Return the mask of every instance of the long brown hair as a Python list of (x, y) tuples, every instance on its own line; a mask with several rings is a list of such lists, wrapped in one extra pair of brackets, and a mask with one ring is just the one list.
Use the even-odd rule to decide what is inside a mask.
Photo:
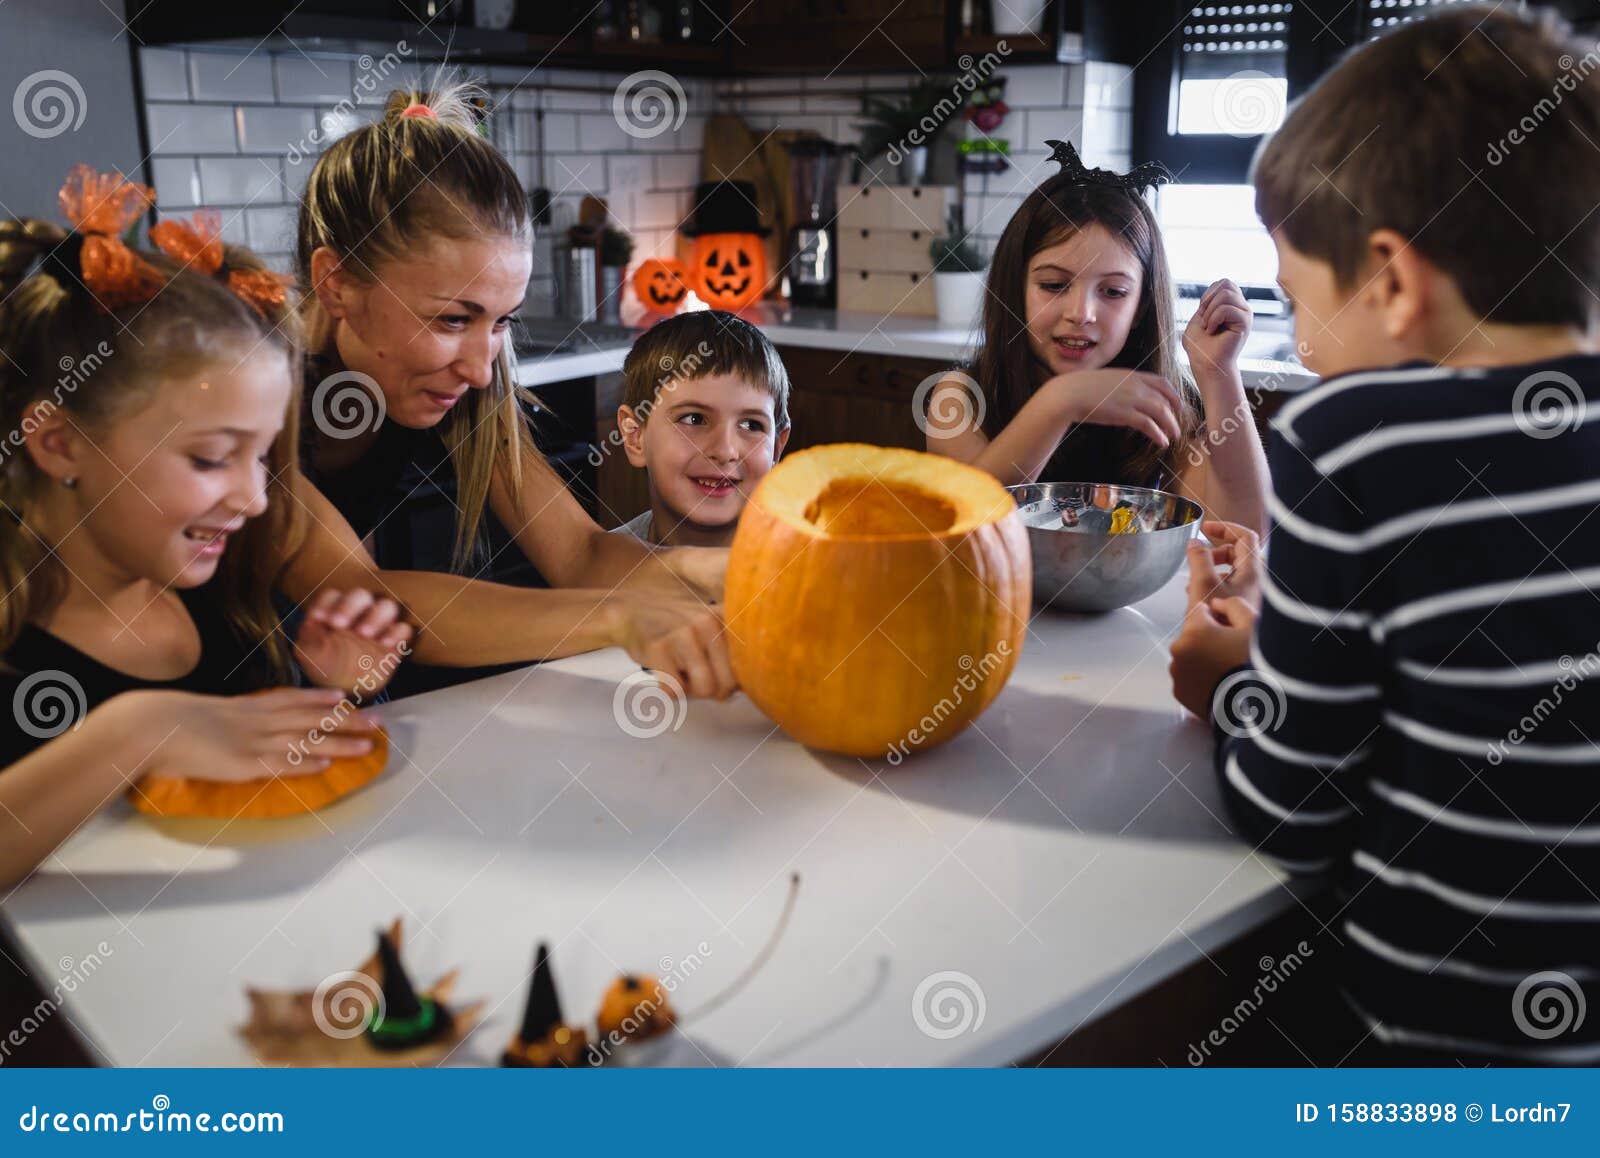
[[(532, 220), (521, 181), (505, 157), (478, 133), (472, 101), (482, 95), (473, 85), (450, 83), (442, 73), (429, 91), (396, 90), (389, 95), (382, 119), (347, 134), (328, 148), (313, 165), (299, 209), (296, 256), (297, 270), (303, 286), (310, 351), (317, 355), (333, 354), (334, 326), (315, 295), (311, 267), (313, 252), (326, 245), (339, 255), (341, 267), (363, 282), (375, 283), (385, 262), (399, 259), (429, 238), (485, 235), (531, 240)], [(518, 386), (510, 342), (502, 347), (489, 388), (469, 391), (439, 427), (456, 472), (458, 517), (452, 561), (463, 570), (480, 550), (480, 524), (498, 467), (514, 501), (521, 501), (524, 462), (550, 470), (535, 450), (522, 406), (537, 401), (532, 394)], [(412, 104), (426, 104), (435, 116), (401, 115)]]
[[(1027, 325), (1026, 292), (1029, 262), (1040, 250), (1059, 244), (1093, 223), (1103, 226), (1127, 247), (1141, 266), (1142, 278), (1136, 317), (1125, 344), (1109, 365), (1152, 372), (1179, 386), (1187, 405), (1178, 420), (1187, 438), (1163, 451), (1137, 430), (1106, 431), (1130, 478), (1145, 479), (1161, 464), (1173, 473), (1199, 423), (1199, 395), (1180, 373), (1175, 346), (1174, 285), (1154, 214), (1142, 196), (1121, 189), (1073, 182), (1063, 174), (1050, 178), (1029, 194), (1009, 221), (997, 243), (988, 274), (982, 319), (983, 339), (970, 368), (985, 395), (984, 431), (991, 439), (1008, 425), (1051, 372), (1032, 351)], [(1069, 457), (1059, 448), (1045, 468), (1044, 478), (1075, 478)]]
[[(53, 409), (68, 410), (75, 425), (92, 436), (144, 405), (163, 382), (267, 346), (281, 351), (294, 382), (283, 428), (268, 452), (267, 511), (249, 520), (226, 550), (215, 578), (227, 618), (244, 641), (260, 644), (278, 679), (291, 683), (293, 666), (272, 600), (272, 587), (304, 539), (304, 515), (289, 489), (296, 472), (300, 394), (296, 319), (288, 306), (263, 316), (214, 277), (183, 268), (159, 253), (139, 253), (166, 281), (150, 301), (110, 312), (73, 275), (49, 259), (70, 249), (68, 233), (51, 222), (33, 219), (0, 220), (0, 429), (25, 433)], [(7, 594), (0, 602), (0, 655), (9, 649), (25, 625), (48, 615), (65, 593), (65, 576), (52, 548), (29, 525), (30, 511), (50, 480), (14, 441), (0, 466), (0, 582)], [(247, 272), (266, 268), (251, 251), (226, 245), (223, 256), (228, 270)]]

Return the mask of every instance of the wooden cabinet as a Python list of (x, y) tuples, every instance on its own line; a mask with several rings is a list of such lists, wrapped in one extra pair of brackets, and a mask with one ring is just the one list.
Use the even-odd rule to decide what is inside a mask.
[(788, 447), (790, 451), (833, 442), (862, 442), (925, 450), (925, 436), (917, 424), (912, 402), (918, 386), (929, 377), (951, 368), (949, 361), (782, 346), (778, 347), (791, 381), (790, 411), (792, 431)]
[(729, 27), (735, 36), (729, 62), (735, 74), (821, 72), (918, 69), (935, 70), (948, 66), (949, 57), (947, 0), (752, 0), (737, 9)]

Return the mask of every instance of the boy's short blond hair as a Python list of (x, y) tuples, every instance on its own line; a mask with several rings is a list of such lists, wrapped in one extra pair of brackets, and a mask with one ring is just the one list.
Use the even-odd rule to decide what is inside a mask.
[(1264, 143), (1253, 166), (1257, 211), (1264, 223), (1302, 253), (1332, 265), (1340, 289), (1353, 289), (1372, 231), (1392, 228), (1455, 282), (1469, 307), (1481, 318), (1499, 323), (1588, 325), (1595, 303), (1592, 289), (1600, 279), (1600, 212), (1600, 47), (1572, 41), (1568, 27), (1553, 15), (1527, 16), (1472, 5), (1403, 25), (1357, 49), (1294, 105), (1281, 129)]
[(732, 374), (772, 396), (775, 431), (788, 427), (789, 381), (785, 367), (769, 339), (753, 324), (724, 311), (704, 310), (684, 313), (662, 320), (637, 338), (625, 359), (622, 371), (624, 378), (623, 402), (645, 421), (661, 390), (676, 382), (685, 382), (720, 374)]

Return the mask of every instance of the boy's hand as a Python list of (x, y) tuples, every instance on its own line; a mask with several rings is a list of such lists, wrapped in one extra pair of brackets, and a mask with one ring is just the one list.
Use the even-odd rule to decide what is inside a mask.
[[(1201, 530), (1210, 542), (1192, 541), (1187, 548), (1190, 571), (1187, 600), (1190, 606), (1217, 598), (1237, 597), (1246, 601), (1258, 614), (1261, 606), (1261, 569), (1260, 540), (1256, 532), (1240, 524), (1208, 519), (1202, 522)], [(1224, 566), (1230, 568), (1226, 575), (1217, 569)]]
[(1252, 313), (1239, 287), (1228, 278), (1213, 283), (1207, 290), (1184, 332), (1183, 343), (1197, 382), (1202, 384), (1207, 378), (1236, 375), (1238, 358), (1251, 329)]
[(1253, 607), (1237, 596), (1193, 603), (1186, 614), (1181, 631), (1171, 646), (1171, 662), (1169, 666), (1175, 699), (1202, 720), (1211, 721), (1212, 701), (1218, 684), (1228, 671), (1248, 662), (1250, 638), (1258, 615)]
[(319, 592), (307, 608), (295, 642), (294, 657), (314, 685), (371, 696), (385, 686), (402, 658), (407, 654), (415, 630), (401, 619), (400, 606), (392, 599), (375, 597), (371, 592), (359, 589), (346, 592), (328, 589)]

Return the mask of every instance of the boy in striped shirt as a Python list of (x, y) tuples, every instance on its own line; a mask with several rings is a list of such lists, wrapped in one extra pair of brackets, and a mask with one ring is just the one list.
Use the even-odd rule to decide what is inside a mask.
[(1600, 1064), (1600, 476), (1600, 360), (1594, 326), (1600, 270), (1600, 47), (1571, 42), (1558, 24), (1476, 7), (1407, 24), (1356, 51), (1303, 98), (1255, 161), (1256, 208), (1275, 239), (1303, 361), (1325, 381), (1278, 412), (1270, 444), (1272, 539), (1264, 561), (1249, 531), (1209, 523), (1210, 545), (1191, 548), (1190, 612), (1172, 649), (1173, 690), (1184, 705), (1214, 724), (1223, 793), (1244, 836), (1293, 872), (1329, 874), (1335, 883), (1342, 994), (1382, 1056), (1398, 1061)]

